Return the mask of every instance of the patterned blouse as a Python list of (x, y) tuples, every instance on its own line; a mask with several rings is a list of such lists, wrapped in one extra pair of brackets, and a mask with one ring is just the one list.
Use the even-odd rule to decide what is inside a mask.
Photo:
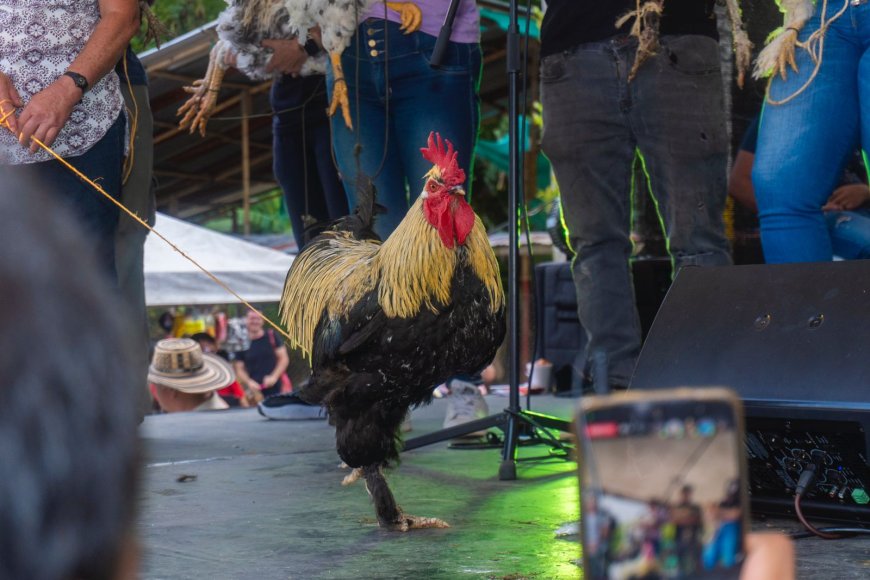
[[(85, 45), (100, 18), (98, 0), (0, 0), (0, 71), (9, 76), (25, 104), (36, 94), (48, 86), (63, 74)], [(117, 74), (110, 72), (93, 86), (73, 110), (69, 120), (54, 142), (53, 149), (65, 159), (82, 155), (101, 139), (116, 120), (122, 108), (122, 99)], [(29, 153), (8, 130), (0, 127), (0, 164), (23, 164), (45, 161), (52, 158), (45, 152)], [(8, 111), (10, 103), (4, 103), (3, 108)]]

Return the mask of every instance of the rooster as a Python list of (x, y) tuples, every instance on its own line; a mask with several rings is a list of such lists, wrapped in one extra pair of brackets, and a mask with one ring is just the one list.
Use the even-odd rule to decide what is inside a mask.
[(398, 530), (448, 526), (440, 519), (408, 516), (397, 506), (382, 471), (399, 457), (399, 427), (410, 407), (429, 402), (436, 386), (455, 374), (478, 372), (492, 360), (505, 335), (505, 306), (498, 265), (482, 223), (464, 198), (465, 173), (459, 166), (452, 144), (431, 133), (422, 156), (435, 165), (425, 176), (424, 190), (395, 230), (382, 244), (371, 231), (376, 205), (370, 189), (353, 212), (310, 243), (296, 258), (287, 276), (281, 304), (281, 317), (292, 338), (291, 344), (307, 354), (313, 372), (299, 395), (304, 401), (325, 406), (336, 431), (337, 450), (342, 460), (355, 471), (344, 482), (363, 476), (374, 504), (380, 527)]
[[(358, 16), (363, 14), (378, 0), (226, 0), (228, 7), (219, 15), (217, 29), (219, 40), (211, 51), (206, 76), (184, 89), (192, 96), (178, 109), (177, 116), (183, 116), (178, 126), (192, 133), (197, 130), (204, 136), (208, 120), (216, 105), (218, 92), (227, 66), (227, 53), (235, 55), (234, 66), (251, 79), (264, 80), (272, 77), (265, 70), (272, 53), (261, 45), (263, 40), (296, 38), (299, 43), (304, 45), (312, 29), (320, 30), (322, 48), (327, 51), (334, 73), (333, 95), (329, 109), (330, 117), (340, 108), (347, 127), (352, 129), (348, 96), (341, 63), (341, 55), (356, 31)], [(416, 31), (422, 22), (422, 14), (419, 8), (411, 2), (385, 2), (387, 7), (400, 13), (402, 22), (401, 28), (406, 34)], [(324, 56), (307, 60), (300, 75), (323, 73), (326, 65)]]

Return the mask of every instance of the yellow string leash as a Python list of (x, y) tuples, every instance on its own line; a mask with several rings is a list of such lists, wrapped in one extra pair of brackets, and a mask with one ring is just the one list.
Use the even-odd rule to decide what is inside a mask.
[[(137, 222), (166, 243), (173, 249), (195, 266), (219, 286), (236, 298), (241, 303), (260, 315), (265, 321), (286, 339), (292, 342), (290, 335), (276, 323), (267, 317), (259, 310), (252, 305), (221, 280), (197, 262), (168, 239), (133, 212), (106, 192), (101, 186), (86, 176), (37, 138), (31, 137), (32, 141), (72, 172), (80, 179), (88, 184)], [(4, 105), (12, 102), (7, 99), (0, 101), (0, 124), (14, 134), (15, 133), (7, 119), (14, 114), (14, 108), (7, 113), (4, 109)]]

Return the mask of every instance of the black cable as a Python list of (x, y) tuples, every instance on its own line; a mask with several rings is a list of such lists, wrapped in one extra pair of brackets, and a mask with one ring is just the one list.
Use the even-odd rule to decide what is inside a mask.
[[(843, 527), (826, 527), (824, 528), (817, 528), (817, 531), (833, 534), (838, 534), (840, 538), (844, 538), (853, 537), (859, 535), (870, 535), (870, 529), (863, 528)], [(787, 534), (793, 540), (817, 537), (817, 534), (807, 531), (798, 531)]]
[(795, 489), (794, 500), (794, 507), (797, 518), (811, 534), (824, 539), (838, 539), (844, 536), (818, 529), (807, 520), (804, 515), (801, 508), (801, 501), (805, 493), (809, 492), (813, 488), (816, 478), (816, 471), (819, 467), (814, 463), (805, 467), (801, 473)]

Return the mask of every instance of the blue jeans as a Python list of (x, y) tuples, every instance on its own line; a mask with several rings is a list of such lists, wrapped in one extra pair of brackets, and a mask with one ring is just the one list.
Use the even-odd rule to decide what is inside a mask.
[[(119, 220), (119, 209), (102, 195), (77, 177), (67, 168), (54, 160), (32, 164), (8, 166), (9, 170), (26, 182), (39, 184), (57, 201), (67, 206), (77, 218), (95, 251), (98, 262), (109, 276), (111, 283), (117, 287), (117, 279), (115, 259), (115, 235)], [(120, 199), (126, 120), (124, 114), (120, 114), (103, 138), (84, 154), (66, 159), (71, 165), (96, 182), (115, 199)]]
[[(753, 180), (759, 211), (762, 243), (766, 262), (771, 263), (829, 261), (832, 257), (831, 241), (821, 208), (837, 185), (849, 156), (859, 142), (866, 151), (870, 145), (870, 7), (870, 3), (848, 7), (843, 16), (833, 23), (825, 36), (821, 65), (817, 76), (801, 94), (785, 104), (764, 104), (753, 171)], [(811, 76), (814, 64), (805, 50), (797, 50), (798, 73), (789, 69), (786, 81), (777, 76), (771, 82), (769, 94), (773, 100), (781, 100), (795, 93)], [(804, 40), (820, 27), (817, 13), (804, 27), (798, 38)], [(840, 9), (843, 3), (836, 2), (829, 5), (829, 13)]]
[(347, 200), (332, 158), (330, 130), (328, 119), (325, 112), (328, 105), (326, 95), (325, 78), (319, 75), (310, 77), (294, 78), (286, 75), (273, 82), (270, 98), (272, 109), (279, 113), (273, 116), (273, 172), (282, 189), (297, 246), (301, 249), (306, 241), (303, 216), (309, 215), (322, 225), (346, 215), (348, 211)]
[[(404, 217), (410, 205), (409, 195), (415, 198), (423, 190), (423, 177), (433, 165), (421, 157), (420, 149), (425, 147), (429, 133), (434, 130), (453, 143), (458, 153), (458, 160), (467, 177), (466, 188), (470, 187), (473, 153), (479, 125), (479, 84), (482, 62), (479, 44), (449, 43), (441, 69), (435, 70), (428, 65), (436, 38), (421, 31), (406, 35), (400, 31), (397, 23), (376, 19), (368, 19), (362, 23), (342, 56), (343, 71), (346, 78), (354, 131), (348, 130), (339, 111), (332, 119), (333, 145), (351, 208), (355, 205), (354, 185), (357, 171), (354, 149), (358, 139), (361, 144), (360, 167), (365, 174), (374, 178), (378, 201), (387, 208), (387, 213), (378, 216), (375, 230), (382, 239), (386, 238)], [(333, 85), (332, 70), (327, 74), (330, 97)]]
[(829, 230), (833, 253), (837, 256), (844, 259), (870, 259), (870, 208), (864, 207), (851, 211), (839, 211), (825, 212), (824, 217)]
[(730, 249), (723, 232), (722, 214), (726, 193), (727, 138), (717, 41), (705, 36), (662, 36), (662, 50), (645, 63), (631, 83), (626, 79), (635, 57), (637, 43), (624, 37), (579, 45), (573, 50), (544, 57), (540, 66), (544, 125), (542, 145), (553, 166), (561, 194), (563, 216), (576, 257), (573, 263), (579, 318), (589, 338), (585, 360), (591, 362), (595, 353), (603, 351), (608, 358), (610, 384), (628, 385), (642, 343), (629, 262), (633, 247), (629, 237), (631, 224), (632, 166), (637, 150), (643, 155), (652, 193), (656, 200), (675, 269), (688, 265), (730, 265)]

